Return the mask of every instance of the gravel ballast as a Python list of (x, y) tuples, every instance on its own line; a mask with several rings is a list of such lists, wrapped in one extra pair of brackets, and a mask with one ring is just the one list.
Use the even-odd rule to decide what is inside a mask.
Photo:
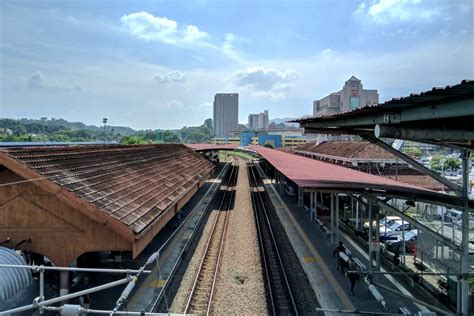
[(266, 314), (267, 309), (264, 284), (255, 222), (249, 189), (249, 185), (246, 165), (243, 160), (237, 159), (240, 165), (238, 179), (236, 189), (236, 196), (234, 208), (231, 212), (229, 220), (223, 256), (213, 304), (213, 314), (243, 314), (247, 315)]

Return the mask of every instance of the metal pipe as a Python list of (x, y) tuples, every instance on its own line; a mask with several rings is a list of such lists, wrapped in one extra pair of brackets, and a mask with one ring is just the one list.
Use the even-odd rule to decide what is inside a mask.
[[(154, 316), (154, 315), (158, 316), (162, 316), (165, 314), (161, 313), (142, 312), (124, 311), (118, 311), (113, 314), (118, 315), (145, 315)], [(84, 308), (80, 308), (81, 313), (90, 314), (110, 314), (111, 312), (112, 311), (104, 310), (88, 309)], [(48, 311), (56, 311), (60, 312), (62, 311), (62, 307), (45, 306), (41, 308)]]
[[(38, 271), (45, 270), (64, 271), (79, 272), (95, 272), (124, 274), (128, 274), (137, 273), (141, 270), (118, 269), (108, 269), (86, 268), (62, 267), (41, 266), (33, 265), (18, 265), (4, 264), (0, 264), (0, 268), (17, 268), (34, 270)], [(141, 273), (151, 273), (151, 270), (145, 270)]]
[(92, 288), (58, 297), (34, 304), (32, 304), (4, 311), (0, 311), (0, 315), (7, 315), (11, 314), (25, 311), (38, 308), (42, 306), (45, 306), (62, 302), (63, 301), (79, 297), (88, 294), (107, 289), (113, 287), (121, 285), (129, 282), (129, 278), (125, 278), (116, 281), (97, 286)]
[(472, 130), (468, 130), (454, 129), (450, 128), (449, 130), (436, 129), (418, 128), (398, 128), (390, 126), (376, 125), (374, 129), (374, 133), (375, 137), (391, 138), (407, 140), (411, 140), (418, 141), (426, 139), (441, 139), (444, 141), (463, 141), (467, 139), (474, 139), (474, 133)]
[(412, 296), (406, 295), (381, 284), (376, 283), (372, 283), (378, 287), (390, 292), (394, 293), (409, 300), (416, 302), (429, 308), (435, 311), (444, 315), (454, 315), (450, 312), (442, 309), (438, 307), (425, 302), (416, 298)]

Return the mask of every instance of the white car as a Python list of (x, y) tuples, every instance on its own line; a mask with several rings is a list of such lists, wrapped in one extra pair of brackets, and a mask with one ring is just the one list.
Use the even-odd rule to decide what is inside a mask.
[[(401, 218), (397, 216), (387, 216), (381, 219), (380, 218), (379, 224), (381, 231), (385, 226), (386, 223), (387, 227), (394, 223), (395, 221), (400, 220), (401, 220)], [(367, 221), (368, 222), (364, 222), (363, 227), (366, 229), (370, 228), (369, 227), (369, 222)], [(374, 221), (373, 219), (372, 224), (374, 229), (375, 229), (376, 223), (375, 219)]]
[(380, 233), (380, 240), (385, 240), (396, 239), (397, 236), (401, 236), (403, 233), (403, 231), (408, 232), (415, 229), (415, 227), (409, 223), (407, 222), (403, 223), (403, 225), (401, 220), (397, 220), (388, 227), (387, 228), (386, 232), (381, 230)]

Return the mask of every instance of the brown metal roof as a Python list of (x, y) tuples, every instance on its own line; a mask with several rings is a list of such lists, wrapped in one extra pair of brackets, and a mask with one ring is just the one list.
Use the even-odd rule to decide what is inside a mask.
[(195, 185), (209, 174), (214, 168), (213, 164), (184, 145), (174, 144), (159, 144), (161, 145), (111, 146), (43, 147), (13, 148), (0, 150), (0, 157), (13, 159), (29, 169), (71, 192), (81, 199), (92, 204), (102, 212), (116, 219), (131, 229), (137, 234), (141, 232), (146, 228), (169, 207), (174, 204)]
[(361, 159), (384, 159), (395, 160), (396, 158), (394, 155), (376, 145), (369, 142), (358, 142), (354, 141), (340, 142), (329, 142), (327, 141), (317, 145), (314, 143), (305, 144), (297, 149), (314, 153), (338, 157)]

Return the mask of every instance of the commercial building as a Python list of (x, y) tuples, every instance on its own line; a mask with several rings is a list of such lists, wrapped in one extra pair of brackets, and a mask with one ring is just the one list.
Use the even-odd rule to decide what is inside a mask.
[(254, 114), (249, 114), (248, 119), (248, 125), (249, 129), (254, 130), (268, 129), (269, 125), (269, 117), (268, 110), (266, 110), (262, 113)]
[(378, 104), (379, 100), (379, 96), (377, 90), (368, 90), (364, 89), (360, 79), (353, 76), (346, 81), (344, 86), (340, 91), (332, 93), (321, 99), (313, 102), (313, 116), (320, 116), (333, 113), (344, 112), (368, 105)]
[[(313, 116), (319, 116), (328, 115), (341, 112), (345, 112), (368, 105), (378, 104), (379, 98), (377, 90), (368, 90), (364, 89), (360, 79), (353, 76), (345, 82), (343, 87), (340, 91), (332, 93), (325, 97), (319, 100), (315, 100), (313, 103)], [(317, 144), (326, 141), (349, 141), (350, 137), (346, 135), (330, 135), (319, 134), (317, 140)]]
[(213, 110), (214, 132), (215, 137), (225, 137), (232, 136), (232, 134), (238, 130), (238, 110), (239, 102), (237, 93), (219, 93), (214, 96)]

